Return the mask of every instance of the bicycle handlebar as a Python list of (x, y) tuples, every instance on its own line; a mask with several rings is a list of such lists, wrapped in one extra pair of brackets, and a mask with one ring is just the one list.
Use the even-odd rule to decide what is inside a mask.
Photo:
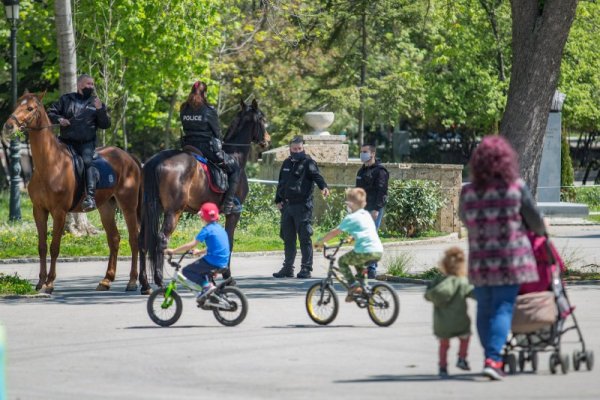
[(179, 261), (175, 262), (172, 261), (173, 254), (169, 254), (167, 260), (167, 261), (172, 267), (176, 267), (175, 268), (180, 266), (182, 261), (187, 255), (193, 253), (191, 252), (193, 251), (189, 250), (185, 252), (184, 252), (180, 258)]

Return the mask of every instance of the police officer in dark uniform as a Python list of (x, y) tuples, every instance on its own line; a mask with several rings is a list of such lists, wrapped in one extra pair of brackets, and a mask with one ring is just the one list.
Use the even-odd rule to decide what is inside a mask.
[[(387, 200), (389, 173), (386, 169), (376, 157), (376, 149), (374, 145), (364, 145), (361, 147), (360, 158), (364, 165), (357, 171), (356, 183), (356, 187), (364, 189), (367, 195), (367, 203), (365, 207), (366, 211), (370, 212), (377, 228), (380, 226), (384, 212), (384, 207)], [(368, 266), (368, 278), (375, 278), (376, 274), (377, 262)]]
[(193, 146), (200, 150), (206, 158), (224, 170), (228, 175), (228, 189), (224, 196), (222, 210), (223, 214), (241, 213), (241, 204), (234, 204), (234, 199), (240, 176), (240, 168), (235, 159), (222, 150), (221, 134), (217, 112), (208, 102), (206, 98), (207, 86), (204, 82), (196, 81), (193, 86), (187, 100), (180, 107), (180, 117), (184, 133), (182, 140), (182, 146), (187, 145)]
[(275, 200), (276, 205), (281, 211), (281, 221), (280, 236), (284, 240), (285, 258), (283, 265), (280, 271), (273, 273), (274, 278), (294, 277), (294, 262), (296, 254), (296, 241), (298, 236), (302, 255), (301, 270), (297, 275), (298, 278), (311, 278), (313, 258), (311, 237), (313, 232), (312, 228), (313, 190), (315, 182), (325, 198), (329, 195), (329, 190), (325, 181), (321, 175), (315, 161), (305, 154), (303, 146), (303, 140), (301, 136), (297, 136), (290, 142), (290, 157), (284, 161), (280, 171)]
[(60, 140), (72, 146), (77, 154), (81, 155), (85, 167), (86, 189), (86, 196), (82, 203), (83, 212), (87, 212), (96, 208), (94, 196), (99, 175), (97, 168), (92, 165), (96, 144), (96, 133), (98, 128), (103, 129), (109, 128), (111, 124), (106, 107), (94, 94), (94, 81), (92, 77), (86, 74), (81, 74), (77, 80), (77, 92), (62, 95), (57, 102), (50, 106), (47, 112), (51, 121), (56, 124), (60, 124)]

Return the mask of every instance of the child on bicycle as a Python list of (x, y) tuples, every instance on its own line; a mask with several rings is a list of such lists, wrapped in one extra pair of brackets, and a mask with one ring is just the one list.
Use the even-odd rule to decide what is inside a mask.
[[(200, 217), (206, 224), (193, 240), (174, 249), (165, 249), (166, 254), (182, 253), (193, 249), (192, 254), (195, 255), (207, 254), (205, 256), (187, 266), (182, 269), (182, 273), (186, 278), (202, 287), (202, 291), (197, 298), (198, 303), (202, 303), (215, 288), (208, 276), (213, 272), (228, 268), (230, 253), (229, 241), (227, 233), (222, 226), (218, 224), (219, 214), (219, 210), (216, 204), (208, 202), (202, 205), (198, 213)], [(207, 245), (205, 250), (194, 249), (198, 244), (203, 242)]]
[[(348, 302), (352, 302), (355, 295), (360, 294), (362, 290), (361, 286), (356, 280), (357, 277), (361, 282), (364, 278), (363, 272), (365, 267), (370, 263), (379, 261), (383, 253), (383, 247), (378, 235), (376, 226), (369, 212), (364, 209), (366, 202), (366, 194), (364, 190), (360, 188), (346, 189), (346, 199), (345, 203), (349, 214), (341, 221), (340, 225), (329, 232), (322, 238), (317, 240), (315, 247), (321, 247), (326, 242), (334, 238), (343, 232), (350, 234), (355, 242), (354, 249), (339, 258), (338, 263), (341, 271), (350, 286), (346, 300)], [(352, 265), (356, 268), (357, 274), (355, 278), (349, 266)]]
[(459, 247), (452, 247), (446, 250), (440, 265), (440, 269), (444, 277), (433, 282), (426, 290), (425, 299), (434, 303), (433, 327), (435, 336), (439, 339), (439, 377), (447, 377), (447, 355), (450, 339), (455, 337), (459, 337), (459, 347), (457, 367), (463, 370), (471, 370), (467, 361), (467, 354), (471, 330), (471, 322), (467, 310), (466, 298), (473, 295), (473, 285), (469, 284), (467, 277), (467, 272), (464, 252)]

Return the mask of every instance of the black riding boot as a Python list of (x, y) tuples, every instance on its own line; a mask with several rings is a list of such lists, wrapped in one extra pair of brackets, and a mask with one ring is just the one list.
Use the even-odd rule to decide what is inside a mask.
[(240, 172), (238, 168), (228, 168), (228, 189), (225, 194), (222, 205), (222, 211), (224, 215), (233, 214), (237, 214), (241, 213), (242, 209), (241, 204), (234, 202), (235, 196), (239, 182), (239, 178)]
[(86, 172), (86, 196), (82, 203), (83, 212), (93, 211), (96, 208), (95, 197), (96, 186), (98, 177), (97, 175), (98, 173), (95, 167), (89, 167)]

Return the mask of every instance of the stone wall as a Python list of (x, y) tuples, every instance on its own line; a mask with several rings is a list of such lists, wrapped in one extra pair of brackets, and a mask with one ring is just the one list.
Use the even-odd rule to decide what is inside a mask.
[[(434, 164), (385, 163), (384, 165), (390, 173), (390, 180), (405, 180), (414, 179), (435, 181), (439, 183), (447, 201), (446, 206), (440, 211), (436, 228), (443, 232), (459, 232), (460, 224), (458, 217), (458, 204), (462, 181), (462, 165)], [(359, 160), (348, 159), (348, 145), (343, 143), (346, 137), (333, 135), (329, 136), (304, 137), (306, 153), (316, 160), (324, 178), (330, 186), (341, 185), (354, 186), (357, 172), (361, 165)], [(283, 146), (263, 153), (260, 170), (260, 179), (276, 181), (283, 161), (289, 156), (289, 147)], [(321, 194), (315, 189), (315, 215), (318, 216), (323, 212), (324, 204)]]

